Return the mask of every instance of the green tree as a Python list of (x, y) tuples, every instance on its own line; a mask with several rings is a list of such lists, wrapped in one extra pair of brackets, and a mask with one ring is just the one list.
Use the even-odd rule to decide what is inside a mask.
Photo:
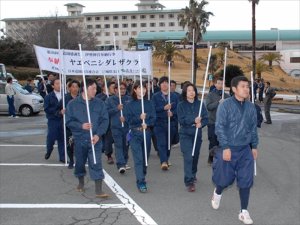
[(280, 63), (282, 56), (281, 54), (277, 53), (267, 53), (263, 55), (260, 58), (261, 61), (267, 61), (269, 64), (270, 69), (272, 69), (273, 62), (275, 62)]
[(168, 63), (170, 61), (172, 66), (173, 62), (174, 64), (173, 60), (176, 59), (183, 61), (187, 61), (186, 57), (182, 54), (181, 55), (181, 51), (178, 49), (171, 43), (170, 42), (163, 44), (160, 42), (156, 42), (154, 43), (155, 49), (154, 53), (153, 51), (153, 56), (156, 58), (158, 58), (164, 61), (164, 63)]
[(259, 0), (247, 0), (252, 3), (252, 65), (253, 77), (255, 80), (256, 70), (256, 5), (258, 5), (259, 1)]
[(129, 40), (128, 44), (128, 48), (134, 47), (137, 46), (137, 42), (134, 38), (130, 37)]
[(202, 37), (210, 23), (208, 18), (214, 14), (212, 12), (208, 12), (204, 10), (205, 6), (209, 3), (207, 1), (203, 0), (200, 3), (196, 0), (190, 0), (189, 3), (189, 7), (183, 8), (178, 16), (179, 25), (180, 24), (183, 28), (183, 30), (186, 26), (188, 29), (188, 37), (190, 41), (192, 41), (193, 35), (193, 30), (195, 31), (194, 44), (194, 68), (193, 81), (195, 85), (196, 83), (196, 77), (198, 65), (197, 48), (197, 43), (201, 41)]
[[(226, 87), (230, 87), (231, 85), (231, 81), (234, 77), (239, 76), (244, 76), (244, 74), (241, 68), (242, 67), (240, 67), (236, 65), (234, 65), (230, 64), (226, 66), (226, 70), (225, 85)], [(218, 76), (223, 76), (224, 70), (225, 69), (223, 69), (218, 72)]]
[(2, 36), (0, 40), (0, 55), (1, 63), (8, 65), (19, 66), (25, 66), (32, 65), (34, 62), (33, 57), (34, 59), (32, 52), (28, 49), (28, 45), (27, 47), (26, 44), (21, 41), (17, 40), (13, 40), (12, 38), (8, 37)]
[(261, 76), (262, 72), (269, 71), (269, 67), (263, 62), (261, 61), (257, 61), (256, 64), (256, 72), (259, 80), (260, 78), (261, 80)]

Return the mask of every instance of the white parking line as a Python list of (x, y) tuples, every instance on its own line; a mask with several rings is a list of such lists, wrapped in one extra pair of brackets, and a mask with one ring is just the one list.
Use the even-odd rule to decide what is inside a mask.
[[(69, 207), (80, 208), (79, 206), (81, 205), (88, 208), (93, 207), (99, 208), (104, 207), (110, 208), (123, 206), (123, 208), (127, 208), (136, 218), (142, 225), (157, 225), (157, 223), (152, 219), (150, 215), (145, 212), (116, 182), (105, 170), (103, 170), (105, 177), (104, 181), (112, 191), (118, 198), (123, 204), (106, 204), (100, 205), (86, 204), (88, 205), (82, 204), (0, 204), (0, 208), (27, 208), (25, 207), (32, 208), (59, 208), (60, 205), (63, 208)], [(26, 163), (0, 163), (0, 166), (57, 166), (61, 167), (66, 165), (62, 164), (48, 164)]]
[(3, 209), (14, 209), (18, 208), (25, 209), (30, 209), (34, 208), (38, 209), (47, 208), (56, 208), (63, 209), (76, 208), (81, 209), (85, 208), (86, 209), (108, 209), (110, 208), (115, 209), (128, 208), (123, 204), (13, 204), (7, 203), (9, 204), (0, 204), (0, 208)]

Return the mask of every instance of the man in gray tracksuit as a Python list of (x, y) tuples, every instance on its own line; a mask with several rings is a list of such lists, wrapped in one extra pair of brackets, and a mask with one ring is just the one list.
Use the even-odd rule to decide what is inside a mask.
[(213, 161), (213, 154), (212, 150), (214, 147), (219, 145), (215, 131), (216, 114), (219, 104), (221, 104), (226, 98), (230, 97), (228, 94), (224, 93), (224, 99), (222, 99), (223, 82), (223, 78), (219, 77), (216, 81), (214, 85), (215, 85), (215, 89), (208, 94), (206, 100), (206, 109), (207, 107), (209, 121), (208, 126), (208, 131), (209, 149), (208, 164), (211, 164)]

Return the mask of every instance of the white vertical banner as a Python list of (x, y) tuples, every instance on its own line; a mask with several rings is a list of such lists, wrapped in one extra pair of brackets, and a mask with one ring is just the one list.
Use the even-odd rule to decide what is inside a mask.
[(222, 95), (222, 99), (224, 99), (225, 90), (225, 86), (226, 72), (227, 57), (227, 47), (225, 48), (224, 61), (223, 76), (223, 84)]

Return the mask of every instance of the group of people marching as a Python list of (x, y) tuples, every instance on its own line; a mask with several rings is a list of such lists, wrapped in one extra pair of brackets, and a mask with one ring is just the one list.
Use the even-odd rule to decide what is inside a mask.
[[(255, 106), (248, 100), (250, 91), (248, 78), (242, 76), (233, 78), (231, 85), (234, 96), (223, 94), (223, 83), (222, 78), (218, 78), (215, 83), (216, 88), (208, 94), (205, 103), (198, 99), (197, 89), (191, 82), (184, 82), (181, 95), (175, 92), (176, 83), (164, 76), (159, 79), (153, 79), (153, 86), (137, 80), (134, 84), (112, 80), (106, 84), (101, 83), (101, 93), (97, 93), (98, 84), (96, 80), (86, 79), (86, 89), (77, 80), (72, 80), (67, 83), (68, 91), (65, 97), (64, 107), (60, 90), (60, 80), (56, 78), (51, 81), (53, 89), (45, 98), (45, 110), (48, 121), (47, 150), (44, 159), (49, 159), (56, 139), (58, 143), (59, 160), (65, 163), (63, 125), (63, 117), (65, 113), (65, 123), (67, 132), (67, 151), (69, 159), (69, 168), (73, 168), (75, 162), (74, 174), (79, 179), (77, 190), (83, 192), (84, 188), (85, 165), (88, 160), (90, 178), (95, 181), (95, 192), (97, 197), (104, 198), (109, 197), (102, 189), (102, 181), (104, 177), (101, 158), (104, 151), (107, 156), (109, 163), (113, 163), (112, 154), (112, 142), (114, 142), (116, 165), (120, 174), (124, 174), (129, 167), (128, 162), (128, 150), (130, 146), (133, 158), (137, 189), (144, 194), (148, 189), (145, 177), (147, 173), (147, 162), (151, 148), (151, 139), (159, 157), (162, 171), (167, 171), (170, 167), (170, 160), (171, 146), (179, 142), (183, 157), (184, 173), (184, 183), (189, 192), (194, 192), (197, 179), (197, 169), (202, 141), (202, 128), (208, 126), (209, 147), (210, 151), (208, 161), (212, 165), (213, 173), (212, 179), (215, 186), (211, 203), (214, 210), (219, 208), (222, 192), (236, 180), (239, 189), (241, 208), (239, 219), (246, 224), (252, 224), (253, 222), (247, 210), (251, 186), (253, 185), (254, 161), (257, 156), (258, 137), (257, 132), (257, 112)], [(88, 100), (89, 114), (86, 106)], [(150, 92), (151, 98), (147, 96)]]

